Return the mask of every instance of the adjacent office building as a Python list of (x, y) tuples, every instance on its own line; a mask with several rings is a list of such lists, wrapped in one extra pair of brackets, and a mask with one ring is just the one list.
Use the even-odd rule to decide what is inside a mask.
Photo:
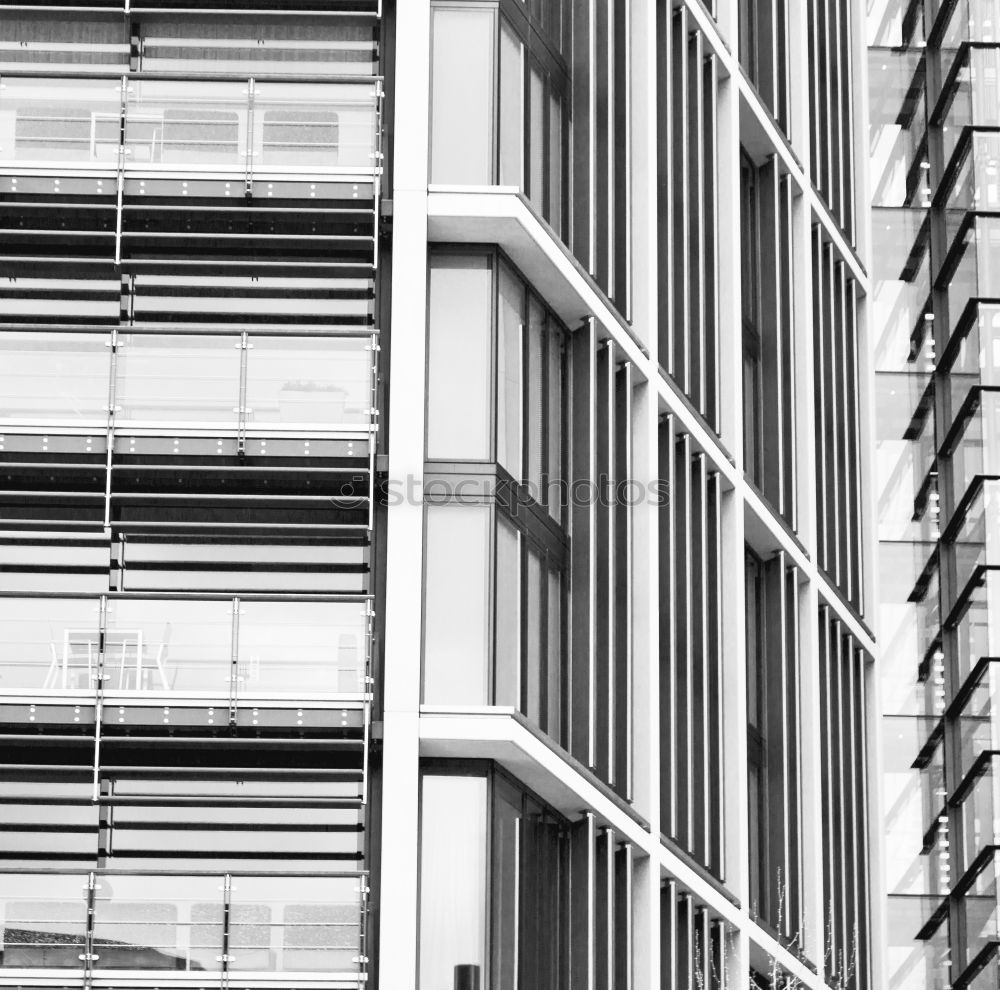
[(884, 986), (878, 759), (871, 374), (872, 329), (863, 9), (851, 0), (680, 0), (100, 0), (72, 3), (0, 4), (0, 987), (513, 990), (747, 987), (865, 990)]
[(998, 986), (997, 787), (996, 638), (997, 634), (995, 404), (998, 329), (996, 279), (999, 153), (997, 100), (1000, 8), (993, 2), (962, 1), (955, 3), (877, 3), (869, 14), (869, 57), (873, 218), (873, 307), (875, 379), (877, 392), (879, 587), (888, 942), (887, 985), (894, 988), (985, 988)]

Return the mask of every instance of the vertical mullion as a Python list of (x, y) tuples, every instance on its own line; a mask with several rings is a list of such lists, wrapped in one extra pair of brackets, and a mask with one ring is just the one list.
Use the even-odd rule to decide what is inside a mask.
[(857, 755), (855, 734), (856, 716), (855, 712), (856, 696), (855, 689), (856, 669), (853, 639), (845, 638), (845, 659), (844, 670), (847, 683), (844, 698), (843, 726), (845, 757), (844, 771), (846, 776), (845, 797), (845, 844), (849, 850), (845, 856), (847, 863), (845, 890), (845, 914), (847, 921), (844, 947), (848, 960), (851, 960), (852, 946), (856, 946), (858, 937), (858, 863), (860, 850), (859, 835), (857, 831), (857, 788), (858, 772), (856, 763)]
[(717, 181), (718, 123), (717, 118), (718, 86), (714, 53), (709, 52), (705, 60), (704, 131), (706, 135), (706, 148), (703, 172), (705, 187), (704, 226), (706, 269), (705, 286), (705, 330), (706, 340), (704, 413), (714, 429), (719, 430), (721, 413), (718, 380), (719, 331), (718, 296), (719, 251), (718, 242), (718, 185)]
[(834, 0), (816, 0), (821, 10), (822, 38), (820, 42), (820, 50), (823, 54), (821, 89), (823, 105), (822, 119), (825, 123), (825, 127), (821, 134), (822, 141), (819, 164), (821, 171), (821, 178), (818, 184), (832, 211), (836, 215), (832, 175), (833, 147), (834, 135), (832, 129), (834, 125), (833, 117), (835, 112), (832, 94), (832, 76), (833, 68), (829, 57), (832, 50), (831, 43), (830, 5)]
[(594, 986), (595, 990), (613, 990), (613, 961), (614, 957), (612, 940), (613, 922), (613, 834), (610, 829), (603, 829), (597, 837), (596, 858), (596, 894), (594, 902), (595, 954), (595, 971)]
[(682, 6), (675, 12), (674, 55), (674, 172), (675, 240), (674, 259), (675, 291), (674, 300), (674, 364), (673, 375), (683, 391), (689, 395), (691, 391), (689, 365), (690, 294), (688, 253), (690, 236), (689, 195), (690, 190), (689, 159), (690, 114), (689, 101), (689, 39), (687, 7)]
[(825, 242), (823, 246), (824, 270), (823, 288), (824, 292), (824, 366), (825, 394), (830, 417), (827, 423), (827, 434), (824, 441), (827, 448), (824, 484), (829, 522), (826, 541), (827, 569), (835, 583), (840, 582), (839, 557), (839, 545), (841, 521), (839, 511), (839, 494), (837, 490), (837, 436), (835, 431), (839, 416), (836, 386), (836, 341), (837, 331), (836, 308), (836, 272), (832, 246)]
[(713, 832), (710, 862), (718, 876), (723, 877), (725, 870), (723, 837), (724, 831), (724, 796), (723, 779), (724, 757), (722, 703), (723, 689), (722, 644), (722, 584), (721, 561), (722, 536), (721, 527), (721, 485), (719, 473), (714, 472), (710, 475), (708, 533), (708, 564), (710, 581), (706, 603), (708, 615), (708, 639), (711, 656), (710, 689), (711, 709), (710, 713), (709, 772)]
[(843, 227), (854, 244), (855, 225), (854, 196), (854, 177), (853, 172), (856, 151), (854, 129), (854, 102), (852, 88), (854, 77), (853, 54), (853, 33), (852, 14), (850, 4), (844, 3), (842, 8), (843, 12), (840, 44), (842, 51), (842, 98), (843, 115), (842, 124), (844, 136), (843, 145), (842, 171), (843, 179), (842, 201)]
[(615, 855), (614, 894), (614, 915), (613, 938), (614, 961), (612, 975), (612, 985), (615, 990), (632, 990), (633, 986), (632, 948), (634, 940), (632, 910), (634, 880), (633, 875), (633, 861), (631, 845), (625, 842)]
[[(822, 898), (822, 913), (824, 921), (824, 931), (822, 941), (825, 954), (833, 943), (833, 912), (832, 908), (833, 886), (832, 807), (833, 776), (831, 763), (832, 747), (830, 709), (831, 698), (830, 681), (831, 663), (828, 607), (824, 604), (818, 609), (819, 635), (819, 657), (821, 776), (821, 856), (823, 891)], [(824, 958), (823, 976), (829, 981), (832, 972), (829, 959)]]
[(799, 627), (798, 600), (799, 570), (794, 566), (789, 566), (785, 573), (786, 615), (787, 619), (786, 642), (786, 655), (788, 667), (789, 755), (788, 777), (789, 803), (789, 915), (794, 924), (790, 934), (796, 939), (802, 930), (801, 797), (801, 768), (800, 764), (801, 740)]
[(659, 280), (658, 307), (658, 351), (659, 363), (669, 374), (674, 375), (674, 338), (676, 331), (674, 308), (675, 277), (674, 266), (674, 225), (675, 219), (673, 154), (674, 136), (674, 113), (673, 50), (674, 14), (664, 3), (656, 6), (657, 52), (657, 96), (659, 104), (657, 118), (657, 245)]
[(835, 744), (835, 769), (836, 773), (834, 843), (837, 878), (836, 885), (837, 931), (838, 937), (833, 944), (840, 954), (834, 958), (838, 976), (843, 974), (843, 950), (847, 940), (846, 892), (846, 843), (845, 788), (846, 784), (844, 762), (845, 758), (843, 733), (844, 719), (843, 713), (844, 695), (844, 632), (839, 620), (834, 619), (831, 624), (834, 631), (834, 673), (832, 698), (833, 712), (833, 729)]
[(859, 394), (860, 388), (857, 307), (857, 284), (852, 278), (848, 283), (845, 305), (847, 317), (846, 323), (847, 349), (848, 411), (848, 460), (850, 467), (850, 515), (852, 526), (849, 557), (852, 565), (852, 585), (854, 606), (861, 612), (864, 604), (864, 542), (862, 510), (863, 503), (862, 496), (860, 460), (860, 439), (861, 435)]
[(595, 205), (594, 211), (596, 244), (592, 273), (600, 286), (611, 296), (609, 245), (611, 213), (609, 206), (614, 177), (610, 164), (614, 153), (610, 124), (610, 109), (612, 96), (613, 58), (611, 20), (608, 13), (608, 0), (603, 0), (598, 4), (594, 47), (595, 55), (595, 113), (594, 124), (596, 145), (595, 154), (596, 158)]
[(816, 551), (821, 569), (828, 570), (828, 560), (826, 551), (828, 522), (824, 496), (826, 489), (827, 474), (826, 459), (827, 431), (827, 395), (825, 384), (824, 292), (821, 239), (818, 225), (813, 225), (811, 242), (813, 293), (813, 336), (814, 340), (813, 357), (813, 381), (815, 397), (815, 447), (816, 467), (813, 487), (816, 525)]
[(692, 796), (691, 779), (691, 725), (692, 719), (690, 666), (691, 590), (691, 528), (690, 511), (691, 481), (690, 440), (688, 434), (678, 437), (675, 449), (675, 476), (673, 489), (676, 509), (675, 526), (675, 584), (677, 599), (675, 618), (676, 653), (676, 705), (674, 716), (677, 722), (677, 742), (675, 766), (677, 777), (677, 840), (690, 851), (691, 841)]
[[(574, 756), (589, 767), (594, 765), (595, 632), (596, 568), (595, 500), (591, 499), (571, 505), (572, 523), (572, 653), (570, 695), (570, 737)], [(596, 435), (596, 334), (594, 322), (590, 317), (571, 339), (573, 407), (585, 409), (585, 414), (573, 418), (573, 466), (571, 483), (595, 481)]]
[(676, 881), (667, 880), (661, 891), (661, 966), (665, 978), (662, 982), (662, 990), (681, 990), (678, 961), (678, 897)]
[(573, 161), (580, 163), (583, 167), (571, 170), (573, 217), (573, 244), (575, 252), (588, 272), (593, 270), (593, 219), (592, 201), (594, 176), (593, 161), (593, 130), (592, 126), (594, 61), (592, 57), (594, 0), (581, 0), (581, 16), (576, 19), (575, 29), (572, 33), (573, 57), (572, 90), (572, 105), (575, 111), (573, 125), (570, 131), (573, 150)]
[(784, 510), (781, 497), (783, 472), (783, 454), (780, 439), (780, 426), (784, 413), (783, 389), (778, 342), (782, 332), (780, 298), (782, 274), (780, 267), (778, 199), (779, 179), (777, 159), (772, 155), (758, 173), (759, 237), (762, 259), (772, 259), (772, 263), (760, 275), (760, 324), (758, 328), (760, 339), (761, 393), (774, 401), (763, 403), (761, 438), (763, 450), (761, 484), (765, 494), (781, 514)]
[(836, 335), (834, 349), (836, 356), (836, 392), (839, 409), (837, 439), (837, 468), (836, 487), (840, 504), (838, 542), (838, 580), (848, 600), (853, 600), (850, 532), (852, 527), (851, 485), (850, 480), (852, 474), (848, 436), (852, 425), (847, 371), (848, 367), (849, 329), (847, 315), (847, 296), (849, 285), (846, 263), (839, 259), (836, 263), (836, 290), (837, 318), (835, 324)]
[(673, 416), (668, 414), (658, 426), (658, 476), (665, 481), (668, 497), (658, 509), (660, 534), (659, 549), (659, 652), (661, 717), (660, 726), (661, 831), (676, 838), (677, 780), (677, 716), (676, 610), (675, 477), (675, 443)]
[(784, 394), (784, 421), (782, 429), (783, 446), (785, 453), (784, 515), (792, 527), (797, 528), (797, 434), (795, 414), (796, 406), (795, 332), (793, 298), (793, 288), (796, 283), (793, 224), (794, 210), (792, 180), (787, 174), (782, 180), (780, 191), (781, 199), (781, 241), (780, 264), (784, 278), (781, 290), (782, 336), (780, 357), (782, 366), (782, 379)]
[(692, 560), (696, 571), (694, 575), (698, 606), (692, 608), (692, 630), (690, 638), (692, 645), (692, 706), (693, 710), (692, 743), (693, 786), (697, 801), (697, 812), (694, 823), (700, 832), (693, 841), (693, 849), (704, 864), (711, 865), (711, 791), (708, 759), (710, 755), (709, 678), (709, 634), (707, 606), (709, 591), (708, 566), (708, 486), (705, 454), (699, 453), (694, 457), (691, 508), (692, 526)]
[(615, 664), (616, 752), (615, 781), (620, 794), (630, 800), (632, 795), (632, 685), (633, 679), (632, 604), (632, 515), (631, 498), (632, 458), (632, 411), (631, 406), (633, 365), (626, 361), (616, 374), (614, 455), (615, 459), (613, 506), (615, 514), (615, 551), (613, 555), (612, 592), (615, 597)]
[(689, 175), (691, 187), (687, 200), (690, 212), (688, 267), (692, 272), (692, 286), (689, 310), (690, 344), (689, 349), (690, 365), (688, 394), (698, 410), (704, 412), (706, 407), (704, 383), (705, 367), (705, 314), (706, 308), (704, 292), (706, 268), (704, 227), (705, 198), (704, 161), (705, 150), (703, 44), (701, 31), (693, 31), (689, 43), (689, 122)]
[(571, 911), (569, 965), (569, 985), (580, 990), (595, 990), (595, 944), (596, 826), (593, 812), (585, 812), (582, 820), (573, 826), (571, 834)]
[(869, 958), (870, 904), (871, 888), (869, 880), (870, 867), (868, 838), (869, 834), (869, 813), (868, 790), (869, 750), (867, 742), (867, 693), (865, 680), (867, 671), (866, 655), (858, 647), (855, 652), (858, 671), (856, 686), (858, 696), (855, 708), (857, 721), (855, 729), (859, 747), (859, 766), (862, 770), (858, 795), (859, 804), (856, 831), (861, 838), (858, 881), (859, 913), (857, 959), (860, 976), (859, 983), (866, 987), (869, 983)]

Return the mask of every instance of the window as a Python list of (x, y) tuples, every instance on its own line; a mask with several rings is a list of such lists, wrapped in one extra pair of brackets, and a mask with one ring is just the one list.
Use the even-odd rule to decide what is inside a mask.
[(792, 317), (793, 270), (791, 249), (793, 204), (790, 178), (780, 174), (774, 155), (759, 168), (745, 152), (741, 155), (741, 248), (742, 264), (744, 472), (792, 527), (796, 524), (795, 397), (795, 376)]
[[(444, 764), (426, 769), (422, 775), (420, 845), (420, 989), (425, 990), (565, 990), (586, 985), (600, 973), (614, 974), (614, 986), (630, 986), (632, 849), (612, 829), (597, 829), (592, 814), (572, 825), (495, 768), (468, 769), (461, 776)], [(593, 920), (593, 943), (588, 938), (589, 926), (578, 923), (587, 916)]]
[(566, 64), (524, 12), (513, 6), (501, 16), (492, 8), (440, 4), (433, 8), (431, 88), (431, 181), (435, 183), (514, 186), (525, 193), (538, 212), (568, 242), (569, 73)]
[(798, 573), (781, 552), (765, 563), (748, 548), (745, 559), (746, 603), (746, 652), (750, 909), (788, 940), (800, 935), (801, 913), (801, 870), (800, 861), (798, 627), (797, 623)]

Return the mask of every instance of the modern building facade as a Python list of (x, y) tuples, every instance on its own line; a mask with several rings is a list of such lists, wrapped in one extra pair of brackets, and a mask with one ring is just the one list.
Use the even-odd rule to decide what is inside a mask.
[(869, 23), (872, 136), (873, 239), (879, 480), (880, 595), (889, 943), (890, 987), (996, 987), (999, 981), (996, 866), (996, 737), (994, 640), (998, 626), (994, 590), (995, 466), (991, 462), (996, 321), (993, 277), (997, 210), (997, 7), (994, 3), (880, 4)]
[(0, 347), (0, 774), (0, 986), (502, 990), (746, 987), (884, 987), (875, 614), (869, 245), (864, 24), (859, 4), (626, 0), (106, 1), (0, 4), (0, 207), (3, 217)]

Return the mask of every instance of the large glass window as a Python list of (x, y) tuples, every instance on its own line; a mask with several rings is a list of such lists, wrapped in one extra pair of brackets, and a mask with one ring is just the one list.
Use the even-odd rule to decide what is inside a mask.
[(491, 375), (493, 288), (493, 268), (490, 257), (473, 255), (460, 257), (435, 256), (430, 269), (427, 440), (427, 457), (460, 460), (489, 460), (491, 456)]
[(431, 182), (486, 185), (493, 183), (495, 161), (493, 132), (494, 110), (494, 56), (497, 16), (495, 10), (477, 4), (469, 7), (436, 6), (432, 14), (431, 112)]
[(591, 814), (571, 825), (495, 768), (471, 769), (462, 777), (443, 765), (423, 774), (420, 844), (420, 990), (572, 990), (608, 979), (607, 986), (631, 986), (631, 899), (632, 849), (611, 829), (598, 830)]
[(565, 650), (563, 626), (564, 562), (561, 553), (542, 544), (497, 506), (455, 503), (427, 505), (424, 653), (424, 699), (427, 704), (500, 705), (516, 707), (561, 743)]
[(422, 778), (421, 799), (420, 866), (420, 990), (485, 990), (487, 895), (487, 780), (485, 776), (456, 777), (427, 774)]
[(481, 705), (490, 702), (488, 645), (490, 602), (490, 507), (483, 505), (427, 505), (424, 640), (424, 700), (429, 703)]
[(569, 73), (566, 64), (527, 15), (512, 8), (511, 18), (479, 5), (459, 6), (441, 4), (434, 8), (432, 30), (431, 132), (431, 181), (435, 183), (513, 186), (524, 192), (537, 210), (564, 240), (568, 239), (566, 178), (568, 174)]
[(427, 455), (431, 460), (494, 460), (515, 482), (527, 485), (531, 499), (559, 520), (562, 511), (566, 418), (566, 329), (503, 258), (491, 255), (441, 255), (432, 257), (430, 268)]

